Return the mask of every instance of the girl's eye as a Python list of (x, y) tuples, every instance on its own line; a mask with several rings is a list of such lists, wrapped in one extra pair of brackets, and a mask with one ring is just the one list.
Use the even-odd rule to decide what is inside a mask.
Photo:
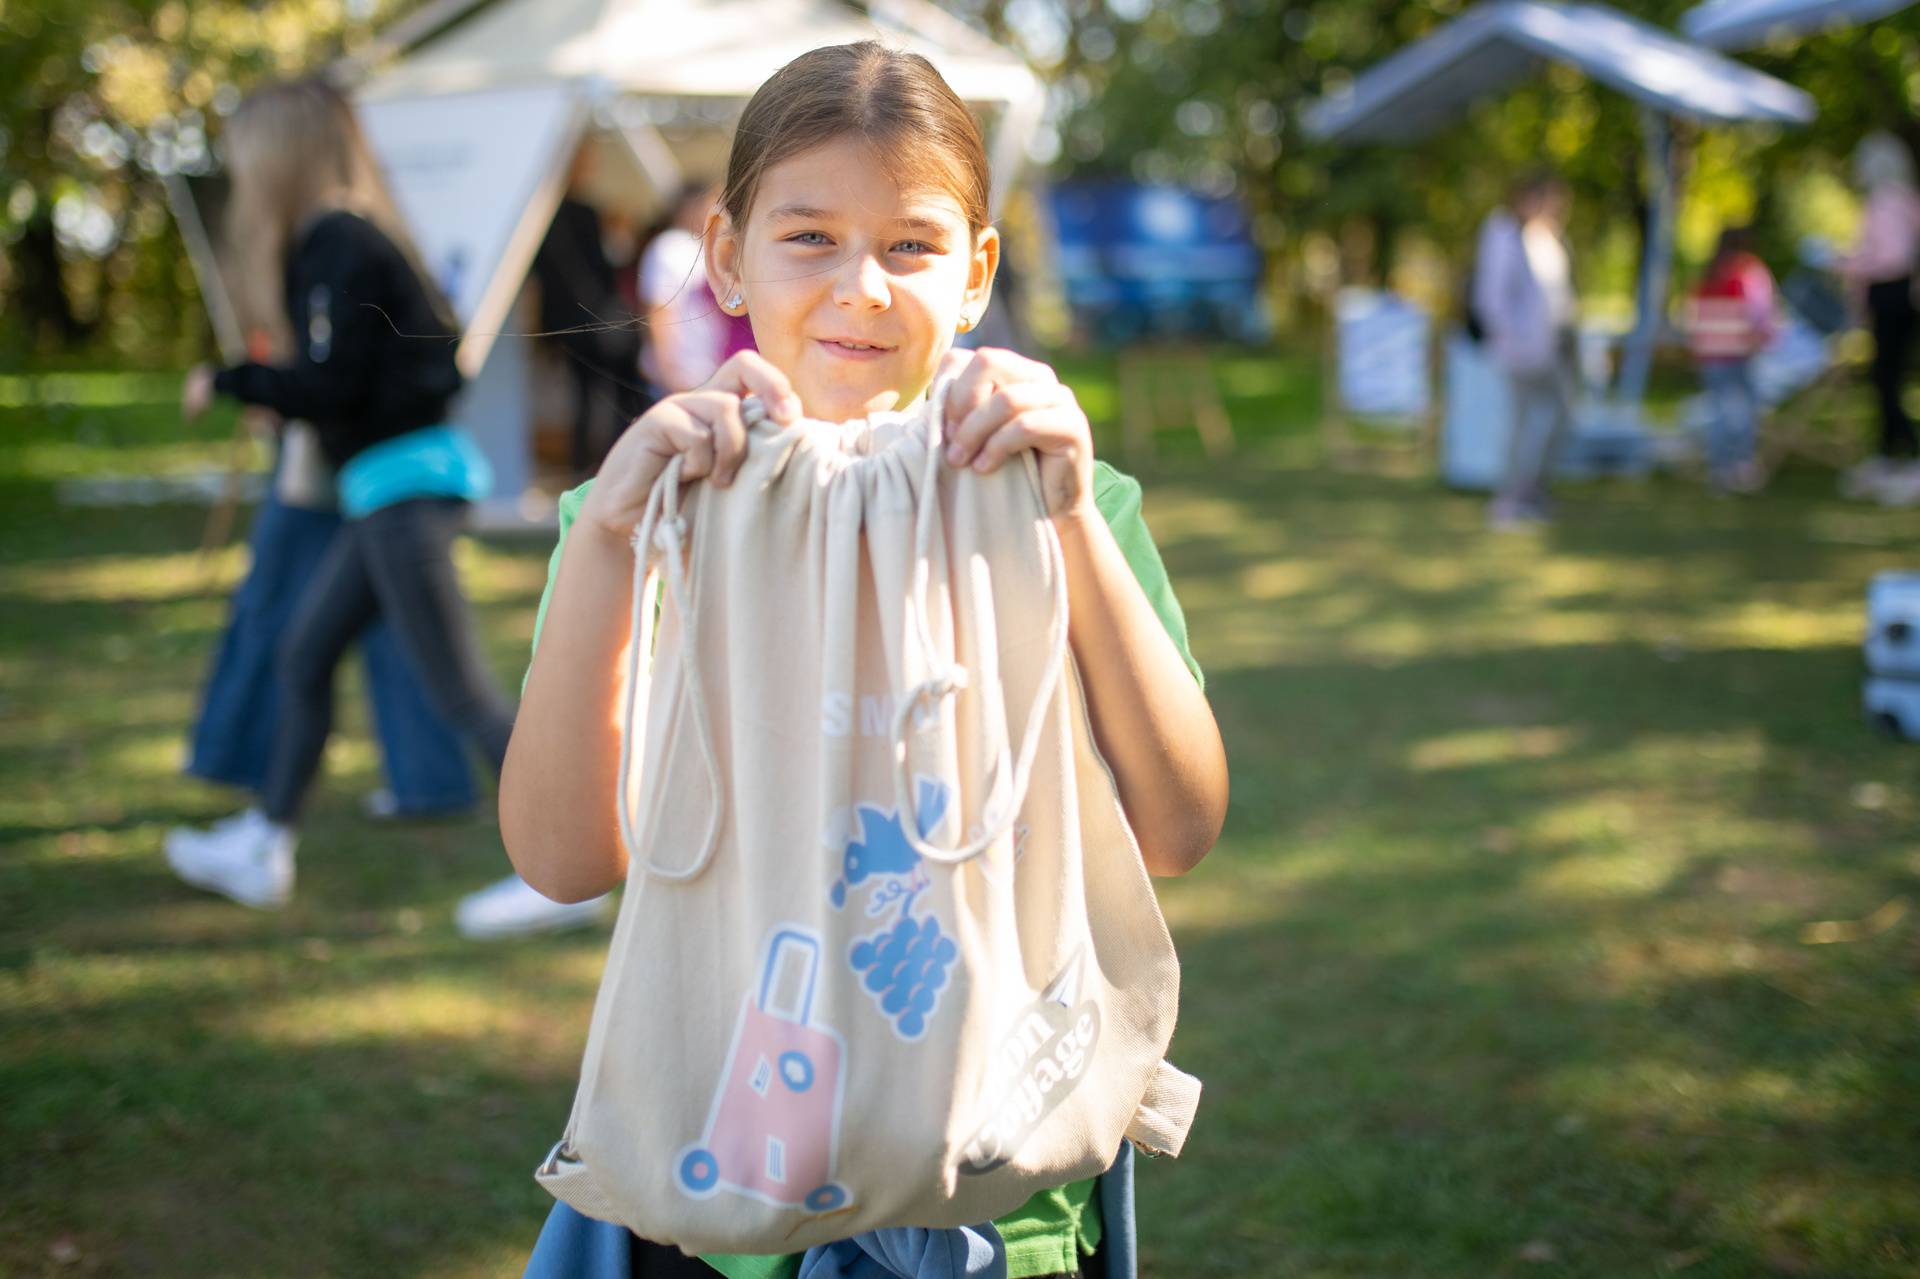
[(788, 237), (789, 242), (799, 243), (811, 246), (824, 246), (831, 242), (825, 234), (815, 231), (806, 231)]
[(922, 254), (934, 252), (933, 246), (924, 241), (903, 241), (895, 244), (894, 251), (912, 254)]

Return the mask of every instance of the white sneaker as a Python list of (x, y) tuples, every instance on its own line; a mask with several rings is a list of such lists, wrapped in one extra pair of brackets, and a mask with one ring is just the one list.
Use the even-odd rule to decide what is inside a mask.
[(206, 829), (176, 828), (165, 836), (166, 859), (177, 876), (186, 883), (256, 909), (278, 908), (289, 900), (294, 882), (294, 854), (297, 838), (292, 828), (272, 823), (258, 809), (250, 809)]
[(368, 818), (379, 821), (394, 821), (402, 815), (397, 796), (390, 788), (383, 787), (367, 792), (363, 798), (362, 805), (363, 812)]
[(1893, 459), (1881, 456), (1872, 456), (1841, 473), (1839, 491), (1843, 497), (1860, 500), (1878, 499), (1884, 481), (1897, 465)]
[(537, 933), (559, 931), (591, 926), (604, 918), (611, 903), (611, 893), (579, 903), (558, 903), (541, 894), (516, 875), (512, 875), (463, 898), (455, 909), (455, 926), (461, 935), (471, 939), (496, 939)]
[(1909, 507), (1920, 503), (1920, 462), (1904, 462), (1891, 467), (1881, 476), (1874, 495), (1882, 505), (1892, 507)]

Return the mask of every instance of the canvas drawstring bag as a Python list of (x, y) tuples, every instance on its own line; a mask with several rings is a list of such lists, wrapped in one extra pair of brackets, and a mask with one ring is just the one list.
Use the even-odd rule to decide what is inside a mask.
[(1100, 1173), (1124, 1138), (1154, 1152), (1179, 1152), (1200, 1086), (1164, 1062), (1178, 1001), (1178, 962), (1109, 771), (1096, 750), (1067, 640), (1066, 571), (1031, 456), (983, 477), (941, 461), (940, 386), (921, 408), (843, 425), (809, 422), (776, 431), (754, 412), (747, 455), (731, 488), (681, 484), (677, 458), (656, 483), (638, 529), (618, 808), (630, 866), (570, 1121), (536, 1178), (578, 1211), (694, 1253), (788, 1253), (876, 1228), (956, 1226), (999, 1218), (1041, 1190)]

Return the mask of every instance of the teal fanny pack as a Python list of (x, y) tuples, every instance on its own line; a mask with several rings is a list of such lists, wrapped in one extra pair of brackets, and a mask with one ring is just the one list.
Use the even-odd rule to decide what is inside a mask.
[(490, 464), (465, 431), (449, 425), (437, 425), (412, 431), (375, 444), (352, 457), (338, 472), (337, 483), (341, 511), (346, 518), (356, 519), (406, 500), (428, 497), (447, 497), (475, 501), (491, 493), (493, 476)]

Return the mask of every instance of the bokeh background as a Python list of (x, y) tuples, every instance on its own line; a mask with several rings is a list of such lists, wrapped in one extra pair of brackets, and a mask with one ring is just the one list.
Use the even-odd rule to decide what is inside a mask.
[[(1830, 467), (1794, 459), (1757, 499), (1713, 500), (1684, 472), (1570, 485), (1551, 530), (1491, 538), (1477, 497), (1444, 489), (1420, 447), (1329, 428), (1329, 314), (1338, 288), (1389, 285), (1443, 323), (1456, 312), (1476, 225), (1516, 175), (1543, 164), (1567, 175), (1584, 313), (1630, 314), (1647, 195), (1634, 106), (1552, 67), (1412, 149), (1329, 148), (1303, 136), (1301, 107), (1457, 15), (1459, 4), (1339, 0), (953, 0), (947, 10), (1024, 57), (1047, 84), (1047, 110), (1005, 214), (1024, 282), (1018, 321), (1081, 395), (1101, 448), (1137, 471), (1232, 757), (1235, 796), (1224, 840), (1197, 873), (1161, 888), (1186, 971), (1176, 1060), (1208, 1083), (1189, 1153), (1140, 1173), (1142, 1269), (1152, 1276), (1914, 1276), (1920, 1265), (1920, 754), (1874, 733), (1859, 714), (1864, 589), (1875, 572), (1920, 566), (1915, 513), (1840, 500)], [(420, 6), (400, 0), (0, 0), (0, 1134), (0, 1275), (517, 1275), (549, 1202), (529, 1176), (566, 1118), (605, 935), (479, 946), (454, 935), (451, 903), (504, 870), (491, 813), (400, 826), (369, 821), (360, 797), (381, 783), (355, 672), (303, 847), (300, 893), (283, 913), (255, 915), (177, 887), (158, 852), (163, 829), (226, 812), (230, 797), (179, 776), (184, 733), (246, 553), (235, 530), (208, 537), (229, 473), (264, 464), (229, 413), (181, 425), (178, 374), (215, 344), (162, 179), (212, 169), (219, 120), (252, 81), (365, 53)], [(1869, 127), (1920, 140), (1920, 12), (1742, 54), (1816, 99), (1807, 128), (1682, 129), (1675, 282), (1696, 276), (1723, 224), (1752, 221), (1778, 268), (1813, 234), (1844, 244), (1859, 219), (1846, 162)], [(1239, 210), (1258, 258), (1257, 323), (1200, 342), (1105, 330), (1070, 307), (1049, 222), (1059, 192), (1117, 181), (1171, 187)], [(536, 521), (466, 542), (460, 560), (501, 683), (518, 686), (552, 537)], [(1677, 431), (1693, 377), (1681, 351), (1657, 363), (1648, 421)], [(1828, 397), (1815, 430), (1864, 442), (1872, 408), (1864, 383)], [(1125, 456), (1126, 418), (1151, 403), (1153, 450)], [(1231, 449), (1209, 449), (1200, 428), (1213, 400), (1231, 423)], [(1628, 12), (1671, 29), (1684, 3), (1629, 3)]]

